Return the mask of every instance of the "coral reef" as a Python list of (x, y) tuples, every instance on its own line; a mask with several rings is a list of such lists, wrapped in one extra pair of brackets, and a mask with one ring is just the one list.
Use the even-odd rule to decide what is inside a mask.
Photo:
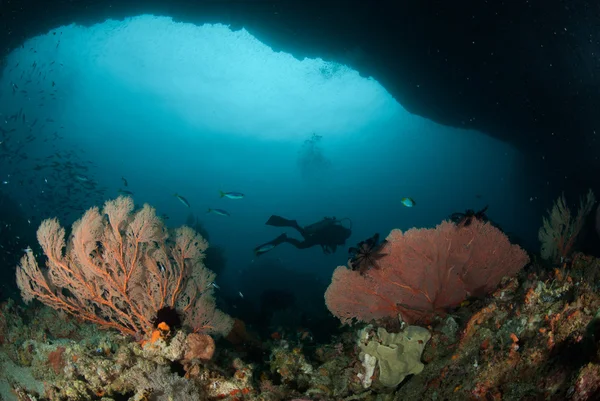
[[(19, 392), (41, 399), (55, 400), (120, 399), (124, 396), (132, 400), (176, 400), (221, 399), (238, 389), (250, 388), (246, 383), (252, 374), (238, 373), (246, 368), (239, 361), (235, 379), (227, 378), (224, 373), (206, 369), (215, 351), (215, 342), (205, 334), (176, 331), (171, 336), (141, 343), (133, 341), (130, 337), (114, 332), (101, 330), (92, 325), (74, 323), (85, 336), (76, 341), (69, 339), (52, 339), (31, 335), (37, 330), (30, 330), (19, 317), (19, 309), (3, 308), (14, 323), (8, 326), (8, 335), (13, 341), (4, 343), (0, 351), (0, 381), (10, 381), (13, 393), (18, 387)], [(183, 374), (177, 374), (176, 366), (181, 366)], [(19, 340), (16, 333), (29, 335)], [(57, 318), (46, 313), (48, 320)], [(24, 368), (29, 374), (23, 374)], [(20, 381), (28, 377), (27, 382)], [(246, 381), (240, 379), (246, 376)]]
[[(162, 252), (156, 240), (167, 241), (161, 228), (153, 231), (156, 236), (142, 253), (115, 252), (118, 242), (106, 241), (111, 229), (97, 211), (92, 210), (75, 226), (69, 253), (63, 254), (64, 232), (50, 221), (41, 242), (50, 260), (49, 281), (28, 251), (23, 260), (19, 280), (25, 294), (39, 296), (45, 305), (22, 306), (10, 301), (0, 304), (0, 400), (47, 400), (154, 401), (219, 400), (232, 401), (469, 400), (569, 400), (584, 401), (600, 399), (600, 259), (569, 250), (569, 263), (551, 264), (539, 258), (522, 270), (529, 257), (494, 226), (476, 219), (461, 227), (447, 222), (432, 230), (392, 231), (378, 264), (361, 272), (338, 267), (326, 299), (343, 322), (360, 321), (352, 326), (347, 325), (325, 340), (317, 340), (308, 329), (274, 331), (266, 341), (250, 334), (242, 320), (233, 318), (226, 336), (212, 338), (203, 324), (190, 324), (189, 309), (176, 302), (151, 302), (169, 297), (146, 282), (130, 293), (118, 286), (98, 292), (103, 283), (79, 281), (84, 287), (55, 285), (75, 280), (84, 267), (94, 272), (116, 261), (106, 253), (121, 255), (123, 261), (139, 260), (158, 284), (194, 296), (198, 293), (163, 281), (168, 275), (178, 271), (173, 258)], [(185, 230), (175, 234), (167, 252), (190, 252), (179, 261), (180, 267), (201, 263), (202, 239)], [(125, 207), (121, 228), (132, 238), (151, 238), (128, 226), (156, 221), (154, 213), (144, 207), (142, 217)], [(146, 290), (150, 304), (131, 302), (141, 288)], [(96, 224), (103, 229), (80, 232), (84, 225)], [(101, 277), (114, 281), (121, 273), (112, 273)], [(104, 256), (99, 257), (98, 243), (104, 240)], [(212, 285), (194, 289), (212, 294)], [(344, 289), (340, 275), (349, 275)], [(83, 313), (73, 313), (72, 307), (83, 307)], [(133, 320), (123, 315), (130, 312), (137, 316)], [(76, 298), (87, 291), (91, 298)], [(105, 233), (100, 239), (92, 234)], [(278, 295), (267, 299), (284, 299)]]
[[(196, 334), (178, 330), (143, 344), (123, 335), (78, 322), (47, 308), (24, 310), (13, 304), (3, 304), (1, 312), (5, 320), (4, 342), (0, 347), (0, 380), (10, 387), (8, 391), (0, 386), (0, 393), (5, 399), (70, 400), (94, 399), (103, 400), (256, 400), (269, 401), (297, 399), (310, 400), (351, 400), (434, 399), (457, 400), (595, 400), (600, 396), (600, 283), (599, 279), (600, 260), (576, 253), (571, 268), (551, 271), (535, 264), (515, 277), (502, 279), (500, 287), (486, 298), (471, 301), (441, 317), (436, 317), (427, 328), (405, 327), (395, 333), (376, 325), (350, 327), (326, 344), (315, 344), (306, 336), (284, 336), (260, 344), (264, 357), (262, 362), (246, 363), (246, 353), (222, 340), (216, 343)], [(414, 353), (394, 351), (392, 361), (382, 369), (380, 360), (384, 354), (372, 349), (402, 344), (407, 349), (406, 340), (415, 345)], [(409, 357), (410, 364), (397, 363)]]
[[(569, 398), (591, 400), (600, 396), (596, 373), (599, 360), (597, 330), (599, 323), (600, 296), (594, 288), (598, 283), (592, 284), (583, 279), (581, 261), (579, 271), (567, 272), (556, 271), (548, 273), (540, 269), (541, 273), (529, 272), (528, 276), (506, 280), (487, 302), (477, 302), (458, 312), (457, 319), (462, 322), (459, 332), (448, 328), (448, 319), (434, 327), (433, 336), (424, 354), (426, 367), (421, 375), (415, 377), (399, 390), (398, 394), (408, 398), (462, 400), (535, 400), (539, 399), (562, 400)], [(583, 376), (587, 382), (581, 386)]]

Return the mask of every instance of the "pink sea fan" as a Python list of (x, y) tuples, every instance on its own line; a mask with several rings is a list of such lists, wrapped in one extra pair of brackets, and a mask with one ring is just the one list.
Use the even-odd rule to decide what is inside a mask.
[(384, 318), (395, 318), (399, 315), (409, 323), (430, 321), (434, 315), (445, 312), (449, 308), (457, 306), (469, 296), (481, 296), (493, 291), (504, 276), (512, 276), (530, 261), (527, 253), (518, 246), (511, 244), (506, 236), (498, 229), (490, 224), (476, 220), (468, 226), (458, 227), (450, 222), (443, 222), (434, 229), (411, 229), (404, 233), (394, 229), (387, 238), (388, 242), (382, 252), (388, 254), (379, 260), (379, 268), (372, 268), (363, 275), (344, 266), (340, 266), (334, 271), (332, 281), (325, 294), (326, 303), (330, 311), (345, 323), (350, 323), (354, 320), (366, 322)]

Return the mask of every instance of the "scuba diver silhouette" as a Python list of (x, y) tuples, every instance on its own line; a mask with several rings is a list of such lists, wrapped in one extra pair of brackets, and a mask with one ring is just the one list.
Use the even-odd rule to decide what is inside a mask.
[[(346, 218), (339, 220), (334, 217), (326, 217), (320, 221), (304, 227), (302, 227), (294, 220), (289, 220), (279, 216), (274, 215), (264, 224), (276, 227), (288, 227), (293, 228), (298, 231), (303, 238), (303, 240), (288, 237), (287, 234), (283, 233), (273, 240), (256, 247), (254, 250), (255, 255), (259, 256), (271, 250), (277, 246), (285, 242), (291, 244), (299, 249), (304, 249), (320, 245), (324, 253), (329, 254), (335, 252), (338, 246), (343, 246), (351, 234), (351, 223), (350, 219)], [(342, 222), (346, 220), (350, 222), (350, 228), (342, 226)]]

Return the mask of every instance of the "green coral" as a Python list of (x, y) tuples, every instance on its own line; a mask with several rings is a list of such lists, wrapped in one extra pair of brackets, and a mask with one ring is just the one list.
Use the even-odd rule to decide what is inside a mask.
[(431, 335), (427, 329), (417, 326), (409, 326), (399, 333), (389, 333), (383, 328), (378, 328), (375, 336), (369, 339), (368, 334), (362, 336), (359, 345), (362, 351), (360, 355), (361, 360), (365, 360), (365, 355), (370, 355), (377, 359), (379, 370), (379, 380), (381, 384), (387, 387), (395, 387), (403, 381), (407, 375), (420, 373), (424, 367), (420, 360), (424, 348)]

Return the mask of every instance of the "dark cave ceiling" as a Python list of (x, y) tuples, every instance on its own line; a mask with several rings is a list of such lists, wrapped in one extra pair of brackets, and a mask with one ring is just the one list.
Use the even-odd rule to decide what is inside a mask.
[(177, 20), (195, 23), (218, 22), (231, 25), (234, 29), (243, 27), (274, 49), (288, 52), (299, 58), (318, 57), (348, 64), (366, 76), (373, 76), (409, 111), (447, 125), (476, 129), (513, 144), (527, 153), (529, 173), (546, 175), (560, 189), (578, 189), (600, 183), (599, 164), (593, 148), (598, 148), (596, 133), (600, 128), (600, 5), (584, 1), (534, 0), (481, 0), (458, 3), (445, 0), (236, 0), (151, 0), (147, 1), (47, 0), (0, 0), (0, 43), (6, 52), (20, 44), (24, 38), (70, 23), (88, 24), (146, 13), (171, 16)]

